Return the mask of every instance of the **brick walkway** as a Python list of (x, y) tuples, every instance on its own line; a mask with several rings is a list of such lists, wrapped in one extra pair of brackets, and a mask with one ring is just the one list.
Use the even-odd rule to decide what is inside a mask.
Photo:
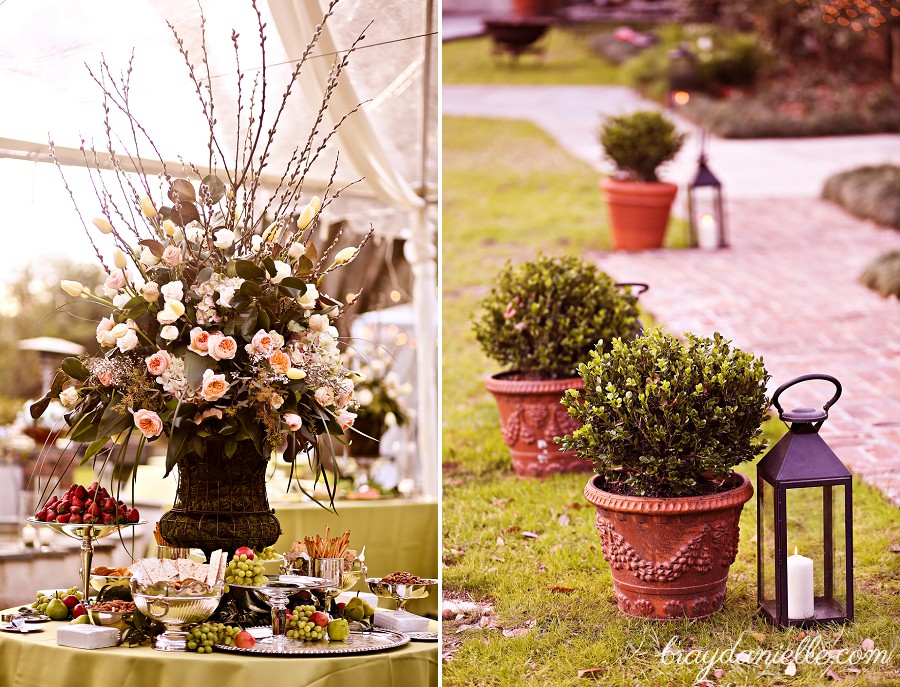
[[(853, 472), (900, 504), (900, 302), (884, 299), (855, 282), (863, 266), (873, 257), (889, 249), (900, 249), (900, 233), (854, 219), (835, 206), (816, 200), (774, 200), (754, 199), (729, 202), (730, 250), (657, 251), (634, 254), (600, 253), (589, 256), (619, 281), (643, 281), (652, 285), (641, 302), (659, 321), (673, 331), (708, 335), (717, 330), (742, 348), (763, 356), (772, 378), (770, 391), (795, 376), (813, 372), (830, 373), (842, 382), (843, 393), (822, 430), (823, 437)], [(817, 381), (784, 393), (785, 408), (807, 405), (821, 407), (831, 394), (832, 386)]]

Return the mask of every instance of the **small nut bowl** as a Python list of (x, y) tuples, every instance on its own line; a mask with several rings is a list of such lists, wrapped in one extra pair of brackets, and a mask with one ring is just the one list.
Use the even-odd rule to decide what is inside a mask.
[(431, 588), (438, 584), (438, 580), (434, 579), (423, 579), (421, 583), (410, 584), (404, 583), (386, 583), (382, 582), (382, 578), (367, 578), (366, 581), (371, 592), (382, 598), (387, 598), (394, 599), (397, 603), (399, 610), (403, 610), (407, 601), (411, 599), (420, 599), (428, 596)]
[(154, 638), (153, 649), (163, 651), (186, 651), (188, 634), (185, 628), (206, 620), (215, 612), (221, 598), (224, 583), (219, 581), (211, 587), (202, 582), (192, 582), (179, 588), (167, 582), (158, 582), (145, 586), (132, 578), (131, 585), (132, 597), (138, 610), (145, 615), (162, 623), (166, 628), (165, 632)]

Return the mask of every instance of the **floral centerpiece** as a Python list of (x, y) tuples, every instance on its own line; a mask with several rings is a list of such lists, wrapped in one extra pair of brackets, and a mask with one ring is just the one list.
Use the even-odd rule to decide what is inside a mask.
[[(343, 363), (334, 322), (346, 306), (322, 292), (322, 278), (356, 258), (368, 235), (357, 245), (332, 254), (333, 244), (320, 253), (310, 240), (322, 210), (340, 194), (340, 188), (301, 202), (304, 177), (338, 127), (320, 131), (323, 115), (349, 55), (337, 58), (309, 139), (297, 147), (267, 203), (260, 202), (261, 178), (290, 91), (320, 34), (321, 25), (294, 70), (277, 112), (265, 111), (266, 70), (264, 24), (258, 12), (263, 67), (249, 96), (238, 88), (238, 151), (229, 162), (216, 136), (212, 93), (201, 80), (178, 33), (172, 28), (210, 127), (208, 167), (183, 164), (192, 173), (175, 176), (166, 168), (156, 177), (145, 174), (138, 154), (116, 152), (110, 112), (124, 113), (130, 132), (145, 134), (128, 103), (130, 67), (117, 82), (106, 65), (95, 79), (102, 89), (114, 185), (97, 171), (92, 175), (101, 212), (85, 230), (108, 275), (100, 293), (72, 280), (60, 286), (72, 296), (108, 305), (110, 313), (97, 324), (96, 335), (102, 354), (66, 359), (46, 396), (31, 407), (36, 418), (57, 398), (66, 408), (70, 440), (87, 444), (84, 456), (122, 463), (130, 437), (136, 436), (138, 460), (146, 443), (167, 439), (166, 473), (179, 466), (177, 504), (160, 522), (163, 537), (173, 545), (231, 549), (240, 544), (261, 548), (274, 543), (281, 531), (265, 497), (264, 473), (267, 460), (280, 445), (288, 462), (304, 454), (333, 499), (336, 474), (329, 480), (322, 452), (337, 453), (335, 444), (354, 423), (354, 374)], [(97, 238), (113, 243), (113, 265), (105, 263)], [(85, 166), (99, 168), (99, 152), (85, 151)], [(127, 173), (121, 165), (126, 154), (137, 165), (138, 175)], [(201, 45), (204, 65), (208, 64), (205, 42)]]
[(379, 455), (379, 441), (387, 428), (394, 426), (404, 426), (409, 419), (401, 398), (411, 393), (412, 389), (410, 384), (401, 382), (399, 375), (393, 370), (395, 359), (382, 347), (375, 348), (350, 354), (345, 361), (348, 366), (356, 368), (363, 379), (356, 386), (355, 394), (356, 406), (356, 421), (350, 433), (349, 453), (353, 456), (375, 457)]

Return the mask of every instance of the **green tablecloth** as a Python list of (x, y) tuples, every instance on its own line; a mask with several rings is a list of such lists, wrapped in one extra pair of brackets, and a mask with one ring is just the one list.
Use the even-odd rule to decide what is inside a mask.
[(434, 643), (411, 642), (403, 647), (376, 653), (318, 658), (275, 658), (219, 653), (208, 654), (161, 652), (146, 647), (87, 650), (64, 647), (56, 645), (56, 629), (66, 623), (49, 622), (43, 625), (44, 632), (25, 635), (0, 632), (0, 687), (84, 687), (88, 685), (108, 685), (118, 687), (190, 687), (202, 685), (304, 685), (308, 687), (358, 687), (363, 684), (381, 687), (438, 687), (438, 645)]
[[(438, 578), (438, 504), (434, 502), (422, 502), (407, 500), (386, 500), (382, 501), (341, 501), (336, 503), (337, 515), (311, 503), (272, 503), (284, 533), (275, 545), (275, 550), (281, 552), (289, 550), (293, 541), (317, 534), (323, 537), (326, 525), (331, 527), (331, 536), (336, 536), (349, 529), (351, 533), (351, 548), (359, 550), (366, 545), (366, 561), (370, 577), (380, 577), (396, 571), (405, 571), (426, 578)], [(437, 589), (426, 599), (410, 602), (406, 608), (411, 612), (436, 616), (438, 596)], [(369, 591), (362, 582), (357, 588)]]

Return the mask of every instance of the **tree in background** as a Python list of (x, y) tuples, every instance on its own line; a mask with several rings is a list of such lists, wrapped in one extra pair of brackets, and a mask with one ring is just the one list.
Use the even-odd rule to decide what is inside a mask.
[(18, 341), (41, 336), (57, 337), (80, 344), (91, 352), (97, 353), (96, 323), (107, 314), (108, 308), (82, 299), (73, 299), (60, 289), (59, 284), (61, 279), (75, 280), (87, 285), (102, 285), (105, 275), (94, 266), (60, 261), (40, 267), (28, 264), (16, 275), (10, 276), (5, 284), (0, 285), (3, 294), (0, 303), (3, 315), (0, 319), (0, 399), (0, 424), (9, 424), (25, 399), (42, 396), (38, 359), (36, 352), (18, 350)]

